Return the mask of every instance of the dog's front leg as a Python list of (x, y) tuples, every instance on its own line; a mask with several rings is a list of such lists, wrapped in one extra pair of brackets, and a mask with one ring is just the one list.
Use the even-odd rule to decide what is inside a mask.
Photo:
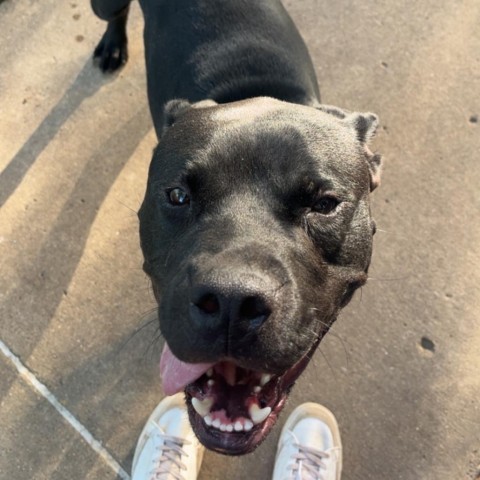
[(128, 59), (127, 38), (126, 29), (130, 0), (91, 0), (92, 9), (99, 18), (108, 21), (108, 25), (106, 31), (94, 52), (94, 59), (98, 64), (99, 68), (104, 72), (112, 72), (116, 70), (126, 63)]

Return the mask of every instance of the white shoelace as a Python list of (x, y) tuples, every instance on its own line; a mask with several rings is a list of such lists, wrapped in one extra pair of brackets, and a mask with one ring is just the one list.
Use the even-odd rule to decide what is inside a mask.
[(150, 472), (150, 480), (185, 480), (180, 470), (186, 470), (187, 468), (184, 463), (181, 462), (182, 455), (188, 456), (182, 448), (185, 444), (190, 444), (190, 442), (184, 439), (178, 437), (166, 435), (158, 433), (164, 444), (156, 448), (159, 452), (159, 457), (153, 460), (154, 464), (154, 468)]
[(291, 470), (290, 475), (287, 480), (322, 480), (323, 476), (322, 468), (326, 470), (326, 465), (322, 460), (329, 458), (330, 454), (314, 448), (303, 446), (297, 443), (292, 444), (299, 450), (292, 458), (296, 461), (288, 466)]

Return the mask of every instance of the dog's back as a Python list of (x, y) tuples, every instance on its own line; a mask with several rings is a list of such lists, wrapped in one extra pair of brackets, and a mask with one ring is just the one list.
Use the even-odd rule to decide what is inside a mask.
[(180, 98), (196, 101), (208, 98), (223, 103), (260, 96), (268, 96), (295, 103), (311, 104), (319, 100), (319, 91), (314, 69), (305, 45), (293, 23), (280, 2), (276, 0), (170, 0), (164, 1), (140, 0), (145, 18), (145, 42), (149, 100), (157, 132), (161, 130), (163, 106), (169, 99)]

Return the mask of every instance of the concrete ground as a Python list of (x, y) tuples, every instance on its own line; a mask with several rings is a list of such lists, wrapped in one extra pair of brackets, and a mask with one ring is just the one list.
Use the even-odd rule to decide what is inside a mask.
[[(162, 397), (157, 367), (161, 344), (152, 312), (155, 305), (141, 262), (135, 214), (144, 193), (146, 174), (155, 138), (146, 102), (141, 13), (134, 3), (129, 28), (130, 61), (118, 76), (103, 76), (92, 66), (91, 54), (105, 27), (92, 15), (87, 2), (6, 0), (0, 2), (0, 227), (0, 479), (127, 479), (136, 439), (148, 414)], [(302, 33), (314, 59), (325, 103), (378, 113), (383, 123), (374, 146), (386, 159), (382, 186), (374, 193), (373, 210), (379, 228), (369, 283), (345, 310), (296, 387), (280, 424), (294, 407), (305, 400), (323, 402), (337, 414), (344, 440), (344, 480), (469, 480), (480, 477), (480, 5), (477, 0), (367, 1), (287, 0), (286, 5)], [(269, 479), (279, 427), (254, 454), (234, 459), (207, 452), (200, 479)]]

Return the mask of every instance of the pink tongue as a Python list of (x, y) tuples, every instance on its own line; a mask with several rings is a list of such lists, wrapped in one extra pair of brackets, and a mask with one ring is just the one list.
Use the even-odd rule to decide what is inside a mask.
[(215, 364), (213, 363), (206, 363), (190, 364), (183, 362), (174, 356), (167, 343), (165, 343), (160, 362), (160, 374), (162, 378), (163, 389), (166, 395), (172, 395), (183, 390), (185, 386), (197, 379), (210, 368)]

